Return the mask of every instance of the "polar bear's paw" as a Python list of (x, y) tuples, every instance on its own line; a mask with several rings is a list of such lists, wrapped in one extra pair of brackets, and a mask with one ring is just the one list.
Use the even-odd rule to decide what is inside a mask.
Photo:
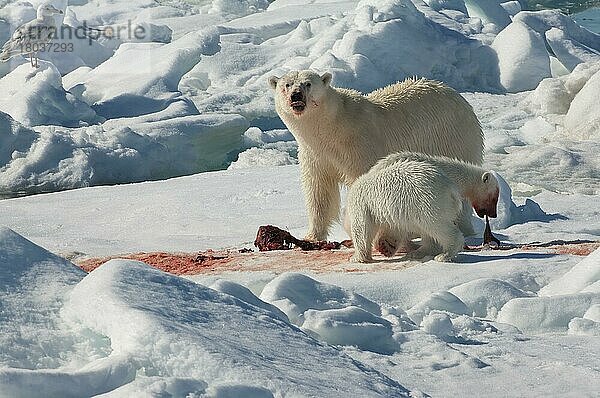
[(357, 263), (369, 263), (373, 262), (373, 260), (371, 256), (369, 256), (361, 255), (360, 253), (356, 253), (350, 258), (350, 262)]
[(443, 253), (436, 255), (434, 258), (435, 261), (442, 262), (451, 262), (455, 261), (456, 258), (456, 254), (450, 253)]
[(420, 246), (412, 241), (407, 239), (403, 239), (399, 244), (398, 250), (401, 252), (405, 253), (409, 253), (419, 249)]
[(305, 235), (304, 240), (311, 242), (315, 242), (326, 241), (327, 239), (327, 233), (315, 233), (309, 232), (309, 233)]
[(423, 247), (419, 247), (419, 248), (413, 251), (407, 253), (403, 258), (403, 260), (419, 260), (423, 259), (427, 257), (431, 257), (432, 255), (431, 251), (427, 248)]

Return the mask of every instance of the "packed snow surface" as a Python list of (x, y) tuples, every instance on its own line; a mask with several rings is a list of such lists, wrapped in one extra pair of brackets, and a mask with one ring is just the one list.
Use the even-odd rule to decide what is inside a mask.
[[(230, 273), (181, 279), (132, 260), (112, 260), (87, 275), (69, 262), (46, 251), (6, 227), (0, 231), (0, 295), (3, 305), (0, 319), (3, 347), (0, 358), (0, 384), (2, 396), (23, 397), (35, 395), (42, 387), (47, 397), (95, 396), (118, 397), (167, 395), (225, 397), (336, 396), (343, 390), (350, 396), (439, 396), (484, 395), (493, 397), (516, 394), (593, 396), (600, 386), (597, 375), (600, 292), (589, 287), (599, 283), (597, 251), (587, 257), (529, 252), (462, 254), (457, 264), (430, 261), (401, 271), (377, 271), (353, 273)], [(549, 296), (551, 286), (559, 284), (563, 289)]]

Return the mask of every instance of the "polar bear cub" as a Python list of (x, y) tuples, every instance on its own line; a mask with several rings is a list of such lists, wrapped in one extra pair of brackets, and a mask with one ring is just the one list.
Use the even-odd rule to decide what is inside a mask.
[(348, 213), (355, 252), (351, 260), (355, 262), (367, 262), (372, 261), (371, 253), (374, 236), (380, 228), (385, 228), (403, 237), (421, 236), (422, 240), (421, 247), (408, 255), (412, 259), (434, 254), (437, 261), (452, 261), (464, 245), (464, 237), (459, 228), (463, 210), (462, 199), (467, 199), (480, 217), (488, 216), (493, 218), (497, 216), (497, 204), (499, 192), (498, 182), (493, 174), (480, 167), (462, 161), (440, 156), (433, 156), (412, 152), (399, 152), (387, 156), (372, 167), (370, 171), (357, 179), (350, 189), (348, 196)]

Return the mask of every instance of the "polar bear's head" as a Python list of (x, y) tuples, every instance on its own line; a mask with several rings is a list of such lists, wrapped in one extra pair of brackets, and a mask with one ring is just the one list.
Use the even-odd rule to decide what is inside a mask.
[(281, 77), (273, 76), (269, 77), (269, 85), (275, 92), (275, 99), (278, 112), (283, 112), (294, 116), (299, 117), (314, 109), (319, 107), (332, 79), (332, 75), (328, 72), (321, 75), (308, 70), (302, 71), (292, 71)]
[(486, 172), (482, 174), (480, 182), (470, 196), (470, 200), (474, 209), (478, 216), (482, 218), (487, 215), (491, 218), (497, 217), (497, 205), (499, 194), (499, 186), (496, 177), (490, 172)]

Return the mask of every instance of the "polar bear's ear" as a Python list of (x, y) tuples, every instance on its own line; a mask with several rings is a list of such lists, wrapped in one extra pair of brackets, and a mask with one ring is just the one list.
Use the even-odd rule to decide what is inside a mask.
[(320, 76), (322, 80), (324, 85), (327, 86), (329, 85), (332, 79), (332, 74), (328, 72), (327, 72)]
[(484, 172), (482, 176), (482, 182), (485, 184), (489, 183), (491, 179), (491, 173), (489, 172)]
[(268, 80), (271, 88), (274, 89), (277, 87), (277, 84), (280, 78), (276, 76), (270, 76)]

